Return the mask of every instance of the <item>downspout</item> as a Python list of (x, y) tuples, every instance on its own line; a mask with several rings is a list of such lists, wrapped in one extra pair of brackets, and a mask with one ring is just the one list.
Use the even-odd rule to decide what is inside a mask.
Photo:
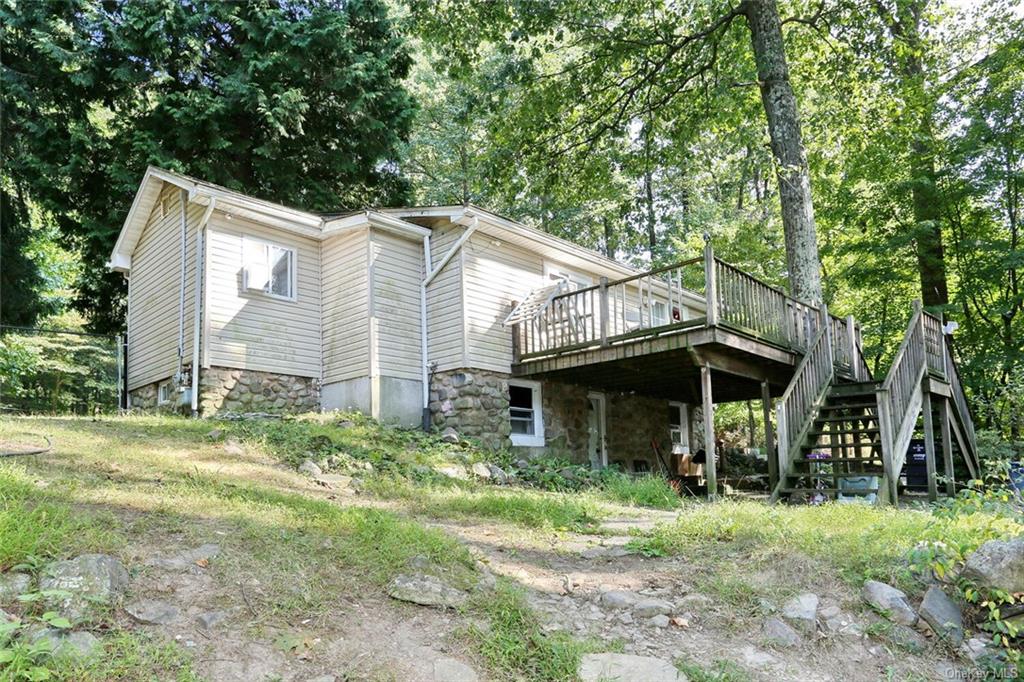
[(431, 252), (429, 235), (424, 235), (423, 240), (424, 271), (425, 277), (421, 283), (420, 292), (421, 353), (422, 406), (421, 423), (422, 430), (426, 432), (430, 430), (431, 420), (429, 405), (430, 390), (429, 379), (427, 312), (427, 286), (432, 268)]
[(186, 269), (187, 257), (187, 193), (186, 189), (180, 189), (180, 215), (181, 237), (181, 247), (179, 301), (179, 325), (178, 358), (177, 372), (174, 378), (175, 383), (180, 391), (185, 391), (181, 384), (183, 372), (184, 354), (185, 322), (184, 318), (185, 304)]
[(206, 226), (216, 205), (216, 199), (211, 197), (204, 213), (197, 228), (194, 296), (194, 317), (191, 383), (191, 416), (196, 419), (199, 415), (200, 344), (201, 340), (203, 287), (205, 278), (205, 261), (204, 254)]
[(478, 217), (473, 216), (468, 228), (442, 258), (436, 268), (431, 267), (430, 235), (423, 237), (425, 270), (426, 275), (421, 284), (420, 296), (421, 316), (421, 355), (422, 365), (421, 369), (422, 393), (422, 428), (425, 432), (430, 430), (431, 421), (429, 405), (430, 387), (430, 364), (428, 360), (427, 299), (427, 289), (430, 284), (477, 229), (479, 225)]

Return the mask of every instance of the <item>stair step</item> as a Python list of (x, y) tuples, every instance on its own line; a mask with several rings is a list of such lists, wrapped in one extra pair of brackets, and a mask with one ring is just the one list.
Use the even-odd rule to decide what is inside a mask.
[(866, 495), (879, 492), (879, 488), (874, 488), (850, 490), (840, 490), (837, 488), (782, 488), (779, 492), (788, 494), (797, 493), (827, 493), (836, 494), (841, 493), (845, 495)]
[(820, 478), (824, 479), (833, 478), (858, 478), (868, 476), (879, 476), (884, 472), (878, 471), (869, 471), (868, 470), (855, 472), (830, 472), (826, 473), (802, 472), (795, 474), (788, 474), (792, 478)]
[(871, 414), (863, 414), (861, 415), (852, 415), (828, 417), (818, 417), (816, 422), (822, 422), (837, 423), (852, 421), (877, 420), (877, 415)]
[(847, 403), (827, 403), (821, 407), (821, 411), (832, 411), (852, 409), (858, 409), (877, 408), (877, 402), (871, 402)]
[(877, 462), (881, 463), (880, 455), (877, 457), (833, 457), (826, 459), (817, 459), (801, 458), (793, 460), (793, 463), (804, 464), (816, 464), (839, 463), (872, 463)]
[(813, 430), (808, 432), (808, 436), (837, 435), (858, 435), (875, 434), (879, 433), (879, 429), (876, 427), (857, 427), (850, 429)]

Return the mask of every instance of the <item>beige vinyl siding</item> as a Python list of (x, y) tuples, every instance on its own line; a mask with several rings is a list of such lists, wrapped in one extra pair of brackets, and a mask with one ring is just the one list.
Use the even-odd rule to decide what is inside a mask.
[[(437, 363), (437, 369), (441, 371), (467, 366), (465, 347), (466, 326), (464, 317), (462, 253), (455, 256), (435, 278), (428, 287), (427, 294), (428, 318), (428, 362)], [(433, 268), (437, 266), (465, 230), (459, 225), (449, 224), (434, 229), (431, 238), (431, 257)]]
[[(178, 348), (180, 329), (181, 243), (181, 193), (179, 188), (167, 185), (162, 191), (132, 255), (132, 269), (130, 277), (128, 330), (129, 338), (128, 361), (128, 388), (132, 389), (173, 376), (178, 368)], [(201, 207), (189, 206), (187, 211), (186, 280), (186, 359), (191, 357), (192, 288), (194, 281), (194, 230)]]
[(368, 229), (364, 228), (328, 238), (322, 244), (323, 300), (323, 345), (324, 383), (330, 383), (369, 375), (369, 244)]
[(512, 301), (521, 301), (531, 291), (543, 283), (543, 260), (540, 255), (496, 240), (483, 234), (475, 233), (464, 246), (464, 276), (465, 316), (467, 347), (467, 361), (465, 366), (504, 372), (510, 372), (512, 359), (512, 347), (511, 330), (502, 326), (502, 322), (509, 312)]
[(420, 300), (420, 286), (423, 276), (422, 241), (413, 241), (376, 229), (371, 232), (370, 265), (373, 287), (371, 298), (376, 326), (377, 354), (377, 375), (418, 380), (422, 379)]
[[(211, 365), (296, 375), (306, 377), (319, 377), (321, 373), (320, 286), (320, 246), (317, 241), (261, 226), (236, 216), (230, 220), (223, 212), (213, 211), (208, 227), (209, 243), (208, 273), (209, 293), (209, 361)], [(243, 235), (296, 250), (296, 301), (279, 299), (261, 293), (242, 291), (243, 251)]]

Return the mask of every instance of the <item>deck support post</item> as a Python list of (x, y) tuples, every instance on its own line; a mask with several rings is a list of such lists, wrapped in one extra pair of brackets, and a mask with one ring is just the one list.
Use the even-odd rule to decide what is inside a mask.
[(716, 274), (713, 248), (711, 242), (710, 235), (705, 232), (705, 246), (704, 250), (706, 315), (707, 326), (712, 327), (717, 325), (718, 310), (717, 309), (717, 289)]
[(609, 316), (608, 287), (608, 277), (601, 277), (599, 281), (600, 328), (600, 344), (603, 348), (608, 346)]
[[(898, 506), (898, 472), (893, 471), (894, 458), (893, 453), (893, 430), (889, 406), (889, 389), (879, 387), (876, 391), (876, 400), (878, 407), (878, 420), (883, 466), (887, 486), (885, 492), (888, 503), (894, 506)], [(883, 491), (879, 490), (879, 498), (883, 497)]]
[(703, 407), (705, 463), (705, 469), (709, 499), (714, 501), (717, 497), (717, 484), (715, 454), (714, 411), (711, 376), (711, 366), (706, 363), (701, 366), (701, 387)]
[(940, 416), (940, 433), (943, 455), (946, 494), (950, 497), (955, 496), (955, 478), (952, 443), (952, 437), (950, 425), (950, 399), (945, 397), (941, 399), (941, 404), (939, 412)]
[(849, 356), (849, 361), (851, 372), (855, 381), (863, 381), (867, 378), (860, 376), (860, 364), (857, 360), (857, 336), (855, 319), (853, 315), (848, 315), (846, 319), (846, 325), (847, 341)]
[(937, 500), (936, 461), (935, 454), (935, 436), (932, 409), (931, 393), (924, 390), (922, 409), (925, 446), (928, 498), (933, 502)]
[(779, 460), (775, 448), (773, 428), (771, 423), (772, 401), (770, 391), (770, 384), (766, 381), (761, 381), (761, 397), (765, 434), (765, 447), (768, 465), (769, 485), (769, 489), (774, 490), (778, 483), (779, 479)]

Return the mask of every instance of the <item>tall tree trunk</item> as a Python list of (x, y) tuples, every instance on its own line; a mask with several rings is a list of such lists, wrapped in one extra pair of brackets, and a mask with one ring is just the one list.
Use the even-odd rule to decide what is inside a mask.
[(604, 247), (605, 255), (609, 258), (615, 258), (615, 254), (617, 250), (617, 246), (612, 223), (606, 215), (602, 219), (604, 238)]
[(910, 102), (922, 108), (913, 114), (917, 119), (915, 135), (910, 147), (911, 198), (915, 229), (915, 240), (922, 299), (924, 306), (940, 306), (948, 304), (949, 300), (941, 225), (941, 197), (938, 188), (934, 154), (935, 141), (932, 125), (933, 106), (925, 84), (925, 67), (922, 55), (926, 48), (921, 33), (922, 14), (929, 0), (912, 0), (901, 8), (899, 3), (891, 16), (883, 3), (876, 2), (876, 11), (887, 24), (894, 42), (903, 42), (902, 46), (893, 46), (896, 66), (911, 93)]
[(744, 0), (740, 6), (749, 26), (757, 69), (761, 96), (766, 115), (778, 180), (791, 292), (796, 299), (817, 305), (823, 300), (820, 266), (809, 174), (795, 96), (790, 83), (779, 14), (775, 0)]
[(657, 243), (655, 210), (654, 205), (653, 174), (651, 156), (652, 133), (649, 120), (643, 127), (644, 145), (644, 161), (645, 165), (644, 180), (646, 226), (649, 248), (651, 253), (652, 263), (655, 257), (654, 251)]

